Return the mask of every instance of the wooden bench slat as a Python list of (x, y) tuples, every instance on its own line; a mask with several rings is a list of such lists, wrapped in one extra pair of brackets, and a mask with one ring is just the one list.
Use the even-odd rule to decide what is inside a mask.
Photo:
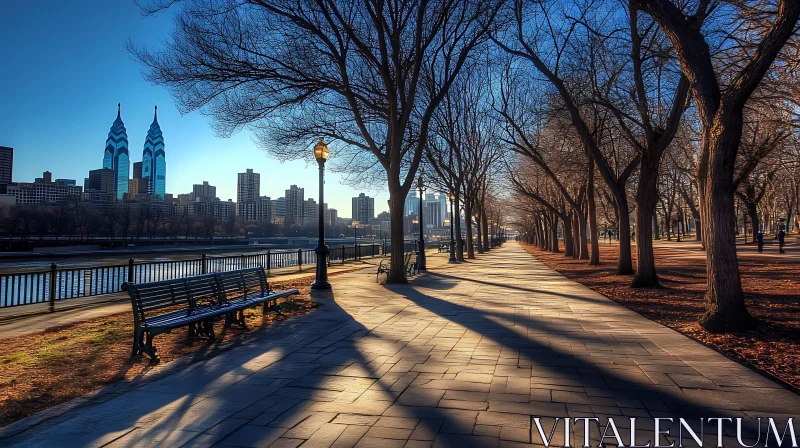
[[(263, 304), (265, 314), (269, 303), (273, 303), (279, 298), (299, 293), (296, 289), (276, 292), (270, 291), (263, 267), (252, 268), (142, 284), (125, 284), (124, 288), (130, 294), (134, 318), (134, 332), (133, 355), (144, 352), (152, 358), (157, 358), (156, 350), (151, 343), (155, 335), (171, 331), (171, 329), (189, 325), (191, 333), (197, 324), (197, 331), (213, 336), (213, 329), (210, 319), (226, 315), (226, 327), (235, 319), (239, 324), (244, 325), (243, 309)], [(163, 312), (171, 307), (171, 311)], [(146, 336), (146, 342), (142, 340)]]

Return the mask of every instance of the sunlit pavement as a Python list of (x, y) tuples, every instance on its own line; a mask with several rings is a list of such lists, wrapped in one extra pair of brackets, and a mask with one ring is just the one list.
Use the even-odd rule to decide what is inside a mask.
[[(226, 446), (259, 447), (275, 443), (280, 446), (499, 446), (542, 441), (531, 429), (531, 417), (613, 417), (627, 442), (628, 417), (639, 417), (640, 430), (646, 430), (651, 417), (682, 417), (694, 423), (701, 417), (743, 417), (748, 424), (756, 416), (784, 419), (800, 411), (800, 396), (680, 334), (651, 321), (562, 276), (530, 257), (514, 242), (470, 262), (456, 265), (439, 264), (407, 285), (387, 286), (376, 284), (373, 270), (333, 277), (334, 293), (319, 310), (264, 330), (252, 341), (192, 365), (178, 363), (134, 384), (109, 388), (77, 407), (0, 442), (4, 446)], [(583, 427), (576, 424), (572, 430), (572, 446), (583, 444)], [(723, 425), (726, 446), (739, 446), (729, 436), (735, 434), (735, 425)], [(707, 446), (715, 446), (717, 428), (706, 423)], [(5, 438), (24, 428), (18, 425), (1, 430)], [(599, 431), (595, 424), (590, 434), (596, 447)], [(563, 431), (558, 430), (554, 442), (563, 446)]]

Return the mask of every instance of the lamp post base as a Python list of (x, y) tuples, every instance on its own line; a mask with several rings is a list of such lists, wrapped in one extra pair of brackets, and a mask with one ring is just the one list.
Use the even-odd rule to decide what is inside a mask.
[(327, 262), (326, 258), (329, 253), (329, 249), (326, 245), (318, 246), (314, 249), (317, 255), (316, 272), (316, 277), (314, 282), (311, 286), (312, 290), (322, 291), (331, 289), (331, 286), (327, 279)]
[(331, 290), (332, 288), (331, 284), (329, 282), (325, 281), (320, 282), (318, 281), (313, 282), (310, 287), (313, 290)]

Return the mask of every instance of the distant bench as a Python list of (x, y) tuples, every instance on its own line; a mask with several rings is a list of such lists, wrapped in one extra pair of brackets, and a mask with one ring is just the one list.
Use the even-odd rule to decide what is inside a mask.
[(158, 359), (157, 351), (153, 344), (153, 339), (157, 334), (170, 333), (173, 328), (188, 326), (190, 336), (202, 335), (214, 338), (213, 323), (217, 318), (224, 316), (226, 329), (233, 323), (245, 327), (244, 310), (262, 304), (264, 314), (273, 307), (277, 299), (297, 294), (299, 290), (271, 291), (263, 267), (252, 268), (142, 284), (127, 283), (122, 287), (130, 294), (134, 318), (134, 336), (132, 357), (144, 353), (152, 359)]
[[(411, 261), (412, 252), (409, 252), (404, 255), (404, 270), (407, 276), (411, 276), (417, 269), (416, 263)], [(385, 260), (381, 260), (377, 269), (376, 280), (378, 283), (380, 274), (384, 273), (388, 274), (391, 269), (391, 262), (387, 262), (384, 264)]]

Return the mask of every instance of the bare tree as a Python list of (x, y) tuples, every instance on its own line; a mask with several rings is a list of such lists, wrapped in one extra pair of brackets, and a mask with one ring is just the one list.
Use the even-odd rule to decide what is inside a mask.
[[(733, 331), (750, 327), (755, 321), (746, 309), (737, 260), (733, 223), (736, 217), (734, 206), (734, 170), (741, 137), (745, 105), (794, 31), (800, 14), (800, 2), (794, 0), (730, 2), (723, 7), (716, 1), (706, 0), (695, 3), (692, 11), (686, 12), (670, 0), (633, 0), (632, 4), (655, 20), (670, 40), (689, 84), (702, 126), (702, 141), (698, 167), (700, 206), (706, 252), (708, 287), (706, 295), (707, 309), (700, 322), (705, 329), (712, 332)], [(724, 43), (718, 46), (725, 50), (715, 54), (710, 52), (716, 36), (702, 31), (698, 25), (716, 10), (730, 18), (719, 27)]]
[[(587, 19), (595, 7), (591, 2), (579, 4), (522, 0), (514, 0), (513, 5), (513, 25), (508, 29), (494, 35), (494, 41), (506, 52), (516, 58), (530, 63), (552, 88), (559, 99), (568, 119), (584, 149), (592, 158), (614, 201), (617, 209), (620, 252), (617, 269), (620, 274), (633, 274), (631, 253), (629, 207), (626, 184), (640, 160), (636, 155), (621, 163), (620, 157), (607, 157), (591, 125), (597, 112), (593, 110), (588, 114), (580, 108), (587, 98), (584, 86), (586, 80), (583, 76), (572, 77), (573, 72), (579, 72), (576, 63), (569, 68), (570, 57), (583, 46), (584, 41), (578, 30), (583, 29), (583, 33), (593, 33), (583, 28), (578, 28), (577, 24)], [(577, 14), (578, 20), (573, 19), (573, 13)], [(621, 164), (618, 170), (614, 168)]]
[[(180, 8), (175, 29), (164, 51), (153, 52), (130, 45), (130, 50), (145, 67), (147, 79), (170, 88), (182, 111), (202, 109), (213, 116), (218, 129), (224, 136), (247, 125), (255, 129), (264, 148), (282, 158), (310, 158), (308, 147), (321, 137), (334, 141), (333, 151), (344, 166), (364, 179), (375, 172), (387, 182), (390, 199), (391, 239), (394, 247), (403, 246), (403, 206), (423, 154), (431, 117), (475, 47), (481, 45), (503, 2), (471, 0), (389, 1), (301, 0), (193, 1), (157, 0), (144, 9), (151, 14), (175, 4)], [(406, 282), (401, 251), (393, 251), (388, 283)]]

